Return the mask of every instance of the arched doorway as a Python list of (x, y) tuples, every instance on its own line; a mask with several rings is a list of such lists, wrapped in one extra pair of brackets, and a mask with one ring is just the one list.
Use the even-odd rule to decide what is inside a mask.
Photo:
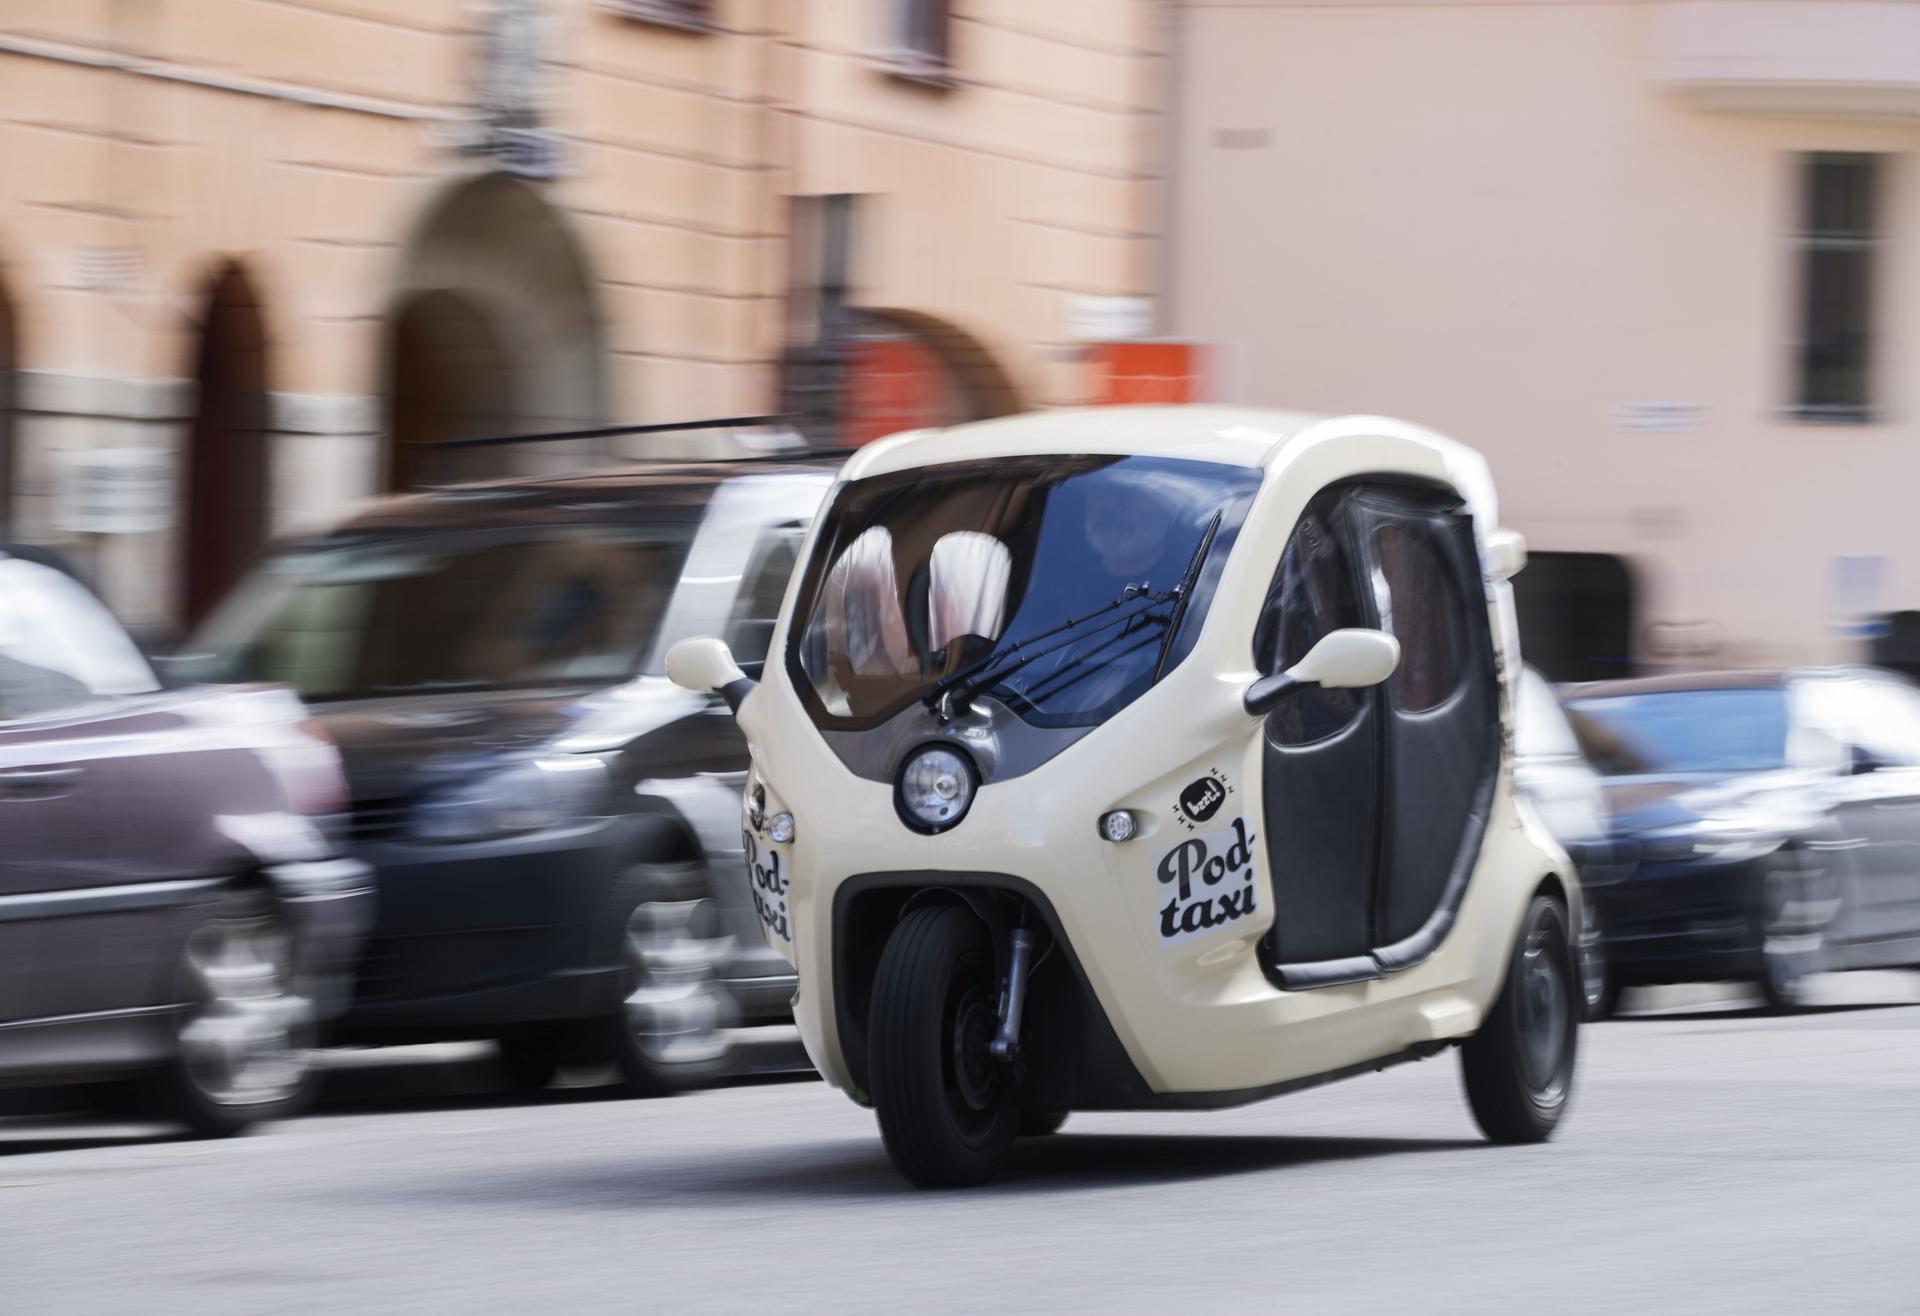
[(895, 309), (851, 309), (852, 330), (846, 343), (841, 442), (853, 447), (905, 429), (941, 426), (1014, 413), (1021, 409), (1016, 389), (994, 358), (972, 335), (946, 321), (927, 314)]
[(539, 447), (434, 451), (430, 445), (452, 439), (582, 428), (604, 422), (608, 412), (604, 336), (584, 255), (562, 217), (532, 184), (504, 175), (486, 175), (461, 183), (432, 204), (407, 247), (388, 321), (384, 364), (389, 442), (386, 477), (393, 490), (522, 471), (561, 469), (598, 454), (590, 445), (569, 443)]
[(386, 487), (397, 490), (460, 479), (483, 478), (511, 470), (507, 448), (453, 452), (437, 451), (430, 445), (448, 440), (509, 432), (515, 427), (511, 362), (499, 331), (481, 305), (463, 293), (435, 290), (413, 294), (398, 307), (391, 330), (390, 434)]
[(266, 338), (257, 295), (242, 267), (228, 262), (210, 280), (205, 293), (193, 372), (198, 391), (186, 451), (183, 514), (185, 539), (182, 611), (188, 625), (201, 619), (254, 558), (266, 534), (269, 381)]

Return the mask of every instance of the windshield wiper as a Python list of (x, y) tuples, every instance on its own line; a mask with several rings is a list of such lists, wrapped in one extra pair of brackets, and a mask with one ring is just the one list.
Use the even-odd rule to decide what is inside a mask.
[(1200, 571), (1223, 519), (1223, 511), (1217, 510), (1210, 521), (1176, 589), (1177, 601), (1162, 638), (1153, 673), (1153, 681), (1157, 682), (1163, 673), (1189, 603)]
[(1108, 618), (1085, 633), (1092, 634), (1149, 613), (1154, 606), (1180, 597), (1180, 589), (1150, 591), (1146, 585), (1127, 585), (1120, 595), (1105, 605), (1030, 636), (1008, 643), (961, 667), (933, 685), (924, 699), (945, 720), (966, 709), (973, 693), (992, 680), (1010, 673), (1073, 642), (1073, 636), (1045, 648), (1035, 648), (1043, 642), (1080, 628), (1100, 617)]

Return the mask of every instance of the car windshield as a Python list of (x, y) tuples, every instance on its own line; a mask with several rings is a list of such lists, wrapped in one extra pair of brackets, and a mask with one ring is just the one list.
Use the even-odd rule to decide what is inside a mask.
[[(1206, 602), (1261, 475), (1254, 469), (1179, 459), (1101, 456), (1055, 457), (956, 463), (875, 477), (842, 486), (827, 511), (789, 629), (791, 672), (817, 722), (840, 729), (875, 725), (950, 681), (966, 679), (1035, 726), (1094, 725), (1140, 695), (1164, 670), (1181, 659), (1206, 611)], [(1190, 598), (1175, 598), (1190, 565), (1200, 564)]]
[(1679, 690), (1585, 697), (1571, 701), (1567, 710), (1581, 743), (1598, 770), (1605, 776), (1674, 775), (1730, 775), (1780, 769), (1787, 763), (1788, 710), (1785, 692), (1777, 688)]
[(672, 525), (519, 527), (510, 531), (421, 533), (369, 542), (319, 542), (271, 556), (218, 611), (189, 648), (205, 656), (210, 680), (284, 682), (309, 699), (326, 700), (445, 689), (604, 682), (624, 678), (644, 659), (685, 557), (689, 528)]

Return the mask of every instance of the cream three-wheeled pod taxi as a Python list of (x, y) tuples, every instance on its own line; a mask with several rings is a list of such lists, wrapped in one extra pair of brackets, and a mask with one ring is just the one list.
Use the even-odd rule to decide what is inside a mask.
[(1508, 675), (1519, 670), (1509, 578), (1525, 560), (1520, 536), (1498, 528), (1495, 492), (1482, 458), (1444, 436), (1394, 420), (1194, 406), (1048, 413), (900, 435), (852, 455), (814, 523), (756, 684), (713, 638), (684, 641), (667, 658), (673, 680), (729, 702), (752, 748), (743, 809), (748, 875), (767, 938), (797, 966), (796, 1021), (826, 1080), (875, 1110), (892, 1161), (918, 1185), (972, 1183), (996, 1174), (1017, 1137), (1052, 1133), (1071, 1111), (1227, 1107), (1459, 1047), (1472, 1114), (1496, 1142), (1544, 1140), (1564, 1114), (1574, 1070), (1578, 1001), (1573, 958), (1581, 896), (1565, 857), (1513, 793)]

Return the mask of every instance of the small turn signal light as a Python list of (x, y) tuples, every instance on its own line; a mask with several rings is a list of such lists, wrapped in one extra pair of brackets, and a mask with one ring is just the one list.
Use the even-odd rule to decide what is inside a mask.
[(1127, 810), (1114, 810), (1102, 816), (1099, 823), (1099, 831), (1102, 838), (1110, 842), (1119, 843), (1130, 840), (1137, 833), (1137, 824), (1133, 814)]

